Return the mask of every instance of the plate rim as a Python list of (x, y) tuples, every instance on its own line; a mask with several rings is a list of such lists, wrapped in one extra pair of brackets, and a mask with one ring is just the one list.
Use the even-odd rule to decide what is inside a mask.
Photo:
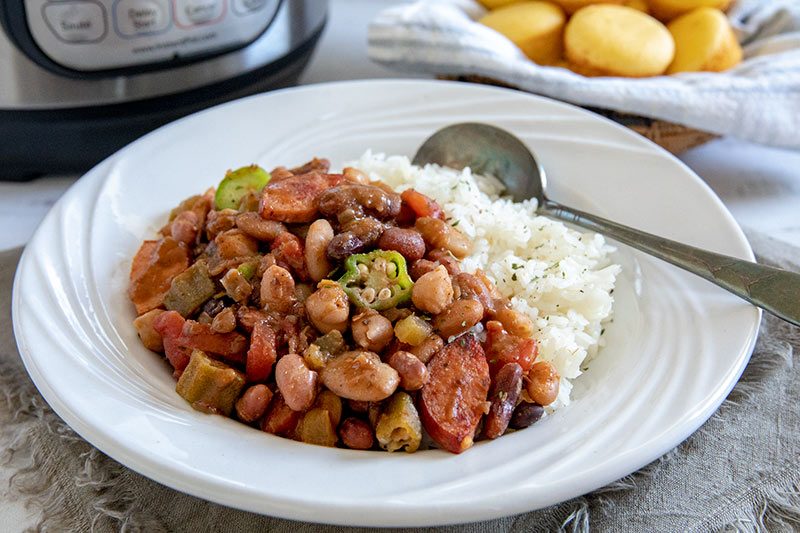
[[(21, 321), (23, 297), (18, 289), (31, 255), (27, 245), (18, 264), (12, 291), (12, 315), (13, 329), (19, 352), (28, 373), (39, 391), (54, 411), (85, 440), (125, 466), (159, 483), (188, 494), (235, 508), (284, 518), (345, 525), (383, 526), (400, 525), (410, 526), (455, 524), (496, 518), (532, 510), (529, 504), (461, 513), (458, 517), (442, 516), (442, 511), (455, 510), (458, 504), (437, 507), (434, 511), (396, 508), (394, 516), (414, 514), (397, 521), (375, 520), (366, 515), (359, 515), (354, 523), (348, 513), (360, 509), (358, 503), (328, 505), (320, 501), (314, 516), (309, 517), (302, 502), (271, 497), (267, 507), (255, 507), (236, 499), (236, 491), (210, 492), (211, 485), (202, 488), (201, 483), (209, 483), (210, 478), (199, 473), (186, 472), (165, 461), (160, 462), (126, 445), (124, 439), (115, 439), (103, 431), (84, 422), (47, 378), (37, 365), (26, 340)], [(103, 172), (105, 167), (130, 147), (153, 135), (161, 135), (163, 130), (198, 116), (246, 101), (268, 98), (277, 93), (319, 91), (331, 86), (429, 85), (504, 92), (511, 91), (522, 97), (583, 113), (593, 120), (599, 120), (616, 128), (630, 138), (678, 164), (690, 178), (703, 188), (708, 198), (716, 204), (728, 227), (737, 237), (736, 245), (749, 260), (755, 260), (752, 249), (737, 221), (711, 187), (683, 162), (662, 148), (625, 127), (587, 110), (549, 98), (502, 88), (479, 86), (458, 82), (439, 80), (382, 79), (378, 80), (353, 80), (306, 85), (254, 95), (209, 108), (158, 128), (116, 152), (90, 170), (66, 191), (46, 215), (29, 242), (35, 243), (47, 221), (56, 214), (82, 181), (101, 184), (109, 178)], [(762, 314), (758, 309), (748, 333), (748, 344), (741, 347), (737, 360), (741, 361), (738, 368), (732, 370), (735, 375), (724, 392), (718, 393), (693, 420), (693, 424), (682, 426), (670, 433), (671, 438), (662, 440), (655, 456), (653, 451), (637, 461), (636, 471), (681, 443), (706, 422), (728, 395), (749, 361), (756, 341)], [(620, 465), (613, 471), (600, 476), (606, 480), (595, 484), (589, 492), (631, 472), (630, 467)], [(230, 485), (230, 481), (214, 478), (215, 483), (225, 482)], [(684, 433), (676, 442), (673, 433)]]

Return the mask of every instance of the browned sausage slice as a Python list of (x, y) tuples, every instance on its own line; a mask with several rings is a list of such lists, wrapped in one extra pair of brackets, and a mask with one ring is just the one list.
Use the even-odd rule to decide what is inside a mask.
[(265, 219), (291, 223), (310, 222), (317, 218), (318, 198), (322, 192), (342, 181), (343, 177), (338, 174), (322, 174), (313, 172), (306, 174), (293, 176), (277, 181), (269, 183), (263, 190), (259, 208), (260, 215)]
[(465, 335), (447, 345), (433, 356), (428, 366), (430, 380), (421, 390), (420, 413), (423, 425), (433, 440), (441, 447), (453, 453), (460, 453), (472, 446), (475, 433), (479, 420), (485, 411), (490, 383), (489, 368), (482, 348), (473, 335)]

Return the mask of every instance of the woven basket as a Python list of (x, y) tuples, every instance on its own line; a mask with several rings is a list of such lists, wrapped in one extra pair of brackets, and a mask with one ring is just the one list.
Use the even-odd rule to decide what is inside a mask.
[[(717, 137), (716, 135), (666, 121), (590, 107), (585, 108), (610, 119), (633, 130), (659, 145), (673, 154), (678, 154), (689, 149), (703, 144)], [(442, 79), (478, 83), (515, 89), (517, 88), (494, 79), (473, 75), (464, 75), (460, 76), (438, 76)]]

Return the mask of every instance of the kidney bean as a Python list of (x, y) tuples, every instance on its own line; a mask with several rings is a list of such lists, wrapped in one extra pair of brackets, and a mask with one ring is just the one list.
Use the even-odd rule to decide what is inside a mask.
[(306, 312), (310, 321), (320, 332), (325, 333), (335, 330), (342, 332), (346, 331), (349, 323), (349, 300), (343, 289), (333, 281), (330, 284), (323, 286), (309, 296), (305, 301)]
[(273, 395), (272, 391), (264, 384), (259, 384), (249, 387), (236, 403), (236, 412), (239, 419), (246, 423), (252, 423), (264, 416)]
[(408, 391), (413, 391), (421, 389), (428, 382), (428, 370), (424, 363), (411, 353), (402, 350), (394, 353), (390, 356), (387, 362), (390, 366), (396, 370), (400, 378), (400, 387)]
[(393, 250), (398, 252), (404, 256), (408, 261), (415, 261), (421, 259), (425, 253), (425, 243), (420, 233), (412, 229), (405, 229), (394, 227), (390, 227), (385, 230), (378, 241), (378, 248), (385, 250)]
[(355, 316), (352, 320), (351, 329), (354, 341), (363, 348), (370, 351), (379, 352), (389, 344), (393, 338), (394, 334), (394, 330), (391, 321), (386, 318), (379, 313), (373, 310), (367, 310)]
[(350, 409), (354, 412), (359, 413), (367, 413), (369, 406), (369, 402), (365, 401), (352, 400), (348, 400), (348, 405)]
[(323, 158), (314, 158), (300, 166), (290, 169), (288, 172), (295, 175), (300, 175), (316, 171), (322, 173), (327, 173), (330, 168), (330, 160)]
[(267, 310), (288, 313), (291, 309), (295, 301), (294, 296), (295, 283), (291, 273), (283, 267), (273, 265), (266, 270), (261, 281), (260, 289), (261, 303)]
[(334, 231), (329, 222), (324, 219), (319, 219), (312, 223), (309, 227), (305, 242), (305, 256), (307, 269), (312, 280), (319, 281), (326, 277), (333, 270), (333, 266), (329, 260), (327, 251), (330, 243), (334, 236)]
[(384, 225), (373, 217), (356, 218), (342, 225), (342, 232), (333, 237), (328, 245), (327, 252), (330, 257), (334, 259), (341, 260), (345, 259), (350, 255), (361, 252), (376, 243), (384, 230)]
[(442, 312), (434, 317), (433, 326), (444, 338), (448, 338), (459, 335), (470, 329), (482, 319), (484, 312), (483, 307), (479, 301), (470, 299), (456, 300)]
[(414, 355), (426, 365), (434, 355), (444, 347), (444, 342), (442, 338), (435, 334), (432, 334), (423, 341), (420, 345), (408, 348), (408, 351)]
[(348, 448), (360, 450), (367, 450), (372, 448), (374, 444), (374, 432), (372, 428), (366, 421), (353, 417), (349, 417), (343, 421), (339, 429), (339, 434), (343, 444)]
[(277, 385), (287, 405), (295, 411), (304, 411), (311, 407), (316, 397), (318, 374), (306, 366), (302, 357), (296, 354), (291, 353), (279, 358), (275, 368), (275, 376)]
[(424, 275), (417, 280), (412, 289), (412, 301), (417, 308), (432, 314), (437, 314), (442, 312), (453, 300), (453, 290), (449, 275), (444, 266), (439, 266), (435, 270)]
[(382, 400), (390, 396), (396, 389), (400, 381), (399, 376), (395, 369), (382, 362), (377, 354), (367, 351), (350, 351), (342, 354), (331, 360), (321, 372), (321, 378), (324, 385), (333, 392), (342, 398), (372, 402)]
[(272, 220), (267, 220), (263, 218), (256, 212), (245, 212), (236, 216), (236, 226), (248, 235), (260, 241), (272, 241), (280, 234), (287, 231), (286, 226), (280, 222)]
[(415, 225), (416, 230), (419, 231), (429, 248), (443, 248), (451, 252), (457, 258), (462, 259), (470, 253), (472, 246), (472, 242), (458, 230), (447, 223), (437, 218), (427, 217), (417, 218)]
[(540, 419), (544, 413), (544, 408), (540, 405), (536, 403), (521, 402), (514, 411), (510, 421), (509, 426), (514, 429), (523, 429), (532, 425)]
[(553, 365), (546, 361), (540, 361), (533, 364), (528, 374), (528, 380), (526, 386), (527, 394), (534, 402), (544, 406), (554, 402), (558, 395), (560, 382), (560, 377), (557, 371)]
[(516, 363), (508, 363), (495, 376), (489, 395), (491, 403), (490, 409), (484, 421), (483, 434), (488, 438), (493, 439), (499, 437), (506, 431), (522, 389), (523, 379), (523, 372), (521, 366)]

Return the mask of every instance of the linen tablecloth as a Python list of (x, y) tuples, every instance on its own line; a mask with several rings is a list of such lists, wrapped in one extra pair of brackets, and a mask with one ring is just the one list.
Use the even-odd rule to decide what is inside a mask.
[[(741, 379), (717, 413), (693, 435), (668, 454), (639, 471), (600, 490), (547, 509), (492, 521), (440, 528), (446, 532), (589, 531), (759, 531), (790, 531), (800, 529), (800, 363), (800, 329), (766, 315), (753, 357)], [(348, 531), (357, 529), (289, 521), (231, 509), (182, 494), (145, 478), (114, 461), (77, 436), (46, 404), (24, 371), (13, 337), (10, 312), (12, 278), (21, 251), (0, 252), (0, 469), (12, 476), (9, 484), (0, 488), (1, 501), (21, 500), (39, 514), (38, 529), (46, 531), (301, 531)], [(800, 268), (800, 251), (763, 236), (749, 235), (760, 261), (796, 270)]]

